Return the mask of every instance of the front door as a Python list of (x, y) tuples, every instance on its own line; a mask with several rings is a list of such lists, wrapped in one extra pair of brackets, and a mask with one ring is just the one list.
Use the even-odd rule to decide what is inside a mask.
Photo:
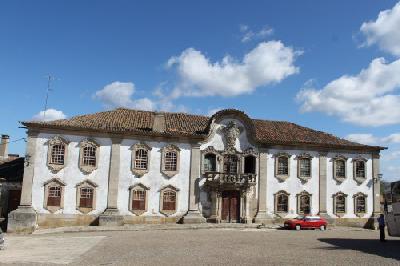
[(225, 222), (240, 222), (240, 195), (239, 191), (223, 191), (222, 196), (222, 205), (221, 216), (221, 220)]

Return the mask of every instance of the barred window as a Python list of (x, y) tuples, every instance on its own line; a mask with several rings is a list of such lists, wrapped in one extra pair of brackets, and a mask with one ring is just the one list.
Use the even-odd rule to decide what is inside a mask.
[(276, 211), (279, 212), (288, 212), (288, 195), (281, 193), (276, 196)]
[(65, 147), (63, 144), (57, 144), (52, 146), (51, 147), (51, 164), (62, 165), (64, 165)]
[(135, 152), (135, 156), (134, 167), (135, 169), (146, 170), (147, 170), (148, 166), (148, 151), (145, 149), (137, 149)]
[(301, 178), (302, 177), (310, 177), (311, 175), (311, 160), (308, 158), (301, 158), (299, 161), (300, 165), (299, 169)]
[(85, 187), (84, 187), (80, 189), (80, 207), (88, 208), (92, 208), (93, 204), (93, 188)]
[(61, 187), (59, 186), (48, 187), (48, 193), (47, 206), (60, 206), (61, 200)]
[(278, 165), (277, 174), (280, 175), (288, 175), (289, 171), (288, 167), (289, 163), (289, 158), (285, 156), (281, 156), (279, 157), (278, 158)]
[(163, 210), (167, 210), (167, 211), (171, 210), (175, 210), (176, 208), (176, 192), (171, 190), (168, 190), (163, 192)]
[(345, 161), (343, 160), (337, 160), (335, 161), (336, 169), (336, 173), (335, 171), (336, 177), (342, 178), (345, 178)]
[(224, 158), (224, 172), (227, 173), (232, 174), (236, 174), (238, 170), (238, 159), (236, 155), (231, 155), (231, 154), (229, 155), (225, 155)]
[(308, 195), (303, 195), (298, 199), (300, 200), (299, 209), (300, 213), (303, 214), (310, 214), (311, 212), (310, 200), (310, 196)]
[(204, 171), (207, 172), (212, 172), (216, 171), (216, 155), (211, 153), (204, 155)]
[(346, 197), (343, 195), (340, 195), (336, 196), (336, 203), (335, 210), (336, 208), (336, 213), (345, 213), (346, 211)]
[(133, 192), (132, 209), (133, 210), (145, 210), (146, 190), (134, 190)]
[(355, 161), (355, 174), (357, 178), (365, 178), (365, 162), (363, 161)]
[(164, 169), (167, 171), (177, 171), (177, 153), (174, 151), (169, 151), (165, 152), (165, 162)]
[(355, 209), (356, 213), (365, 213), (366, 211), (366, 200), (365, 196), (361, 195), (355, 198)]
[(82, 162), (84, 166), (96, 166), (96, 147), (92, 145), (86, 145), (83, 149), (83, 158)]

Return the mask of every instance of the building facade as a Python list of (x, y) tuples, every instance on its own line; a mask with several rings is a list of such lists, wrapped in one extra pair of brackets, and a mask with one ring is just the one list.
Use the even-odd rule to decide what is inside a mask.
[(358, 144), (288, 122), (251, 119), (243, 112), (231, 109), (220, 111), (210, 117), (178, 113), (147, 112), (120, 108), (115, 110), (48, 122), (22, 122), (28, 131), (27, 151), (20, 207), (9, 215), (9, 231), (33, 231), (37, 226), (46, 227), (95, 224), (106, 225), (116, 225), (142, 223), (182, 222), (186, 223), (219, 222), (268, 223), (278, 219), (291, 218), (301, 214), (318, 214), (338, 223), (351, 223), (365, 226), (379, 211), (379, 154), (382, 147)]

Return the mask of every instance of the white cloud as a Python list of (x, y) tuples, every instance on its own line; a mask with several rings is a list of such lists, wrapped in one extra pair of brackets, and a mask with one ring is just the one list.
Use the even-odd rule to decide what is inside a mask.
[(371, 134), (350, 134), (345, 137), (346, 139), (351, 141), (360, 143), (369, 145), (372, 144), (376, 144), (378, 140), (378, 139)]
[(66, 117), (66, 115), (61, 111), (54, 109), (53, 109), (50, 108), (45, 111), (40, 111), (38, 114), (34, 115), (32, 119), (36, 121), (49, 121), (61, 119), (65, 119)]
[(258, 87), (279, 82), (291, 75), (295, 74), (299, 72), (299, 68), (294, 65), (295, 58), (302, 53), (286, 46), (282, 42), (278, 41), (261, 42), (259, 45), (244, 56), (240, 62), (228, 55), (221, 60), (214, 63), (201, 52), (192, 48), (189, 48), (183, 51), (180, 56), (172, 57), (167, 62), (168, 67), (176, 66), (180, 80), (178, 84), (171, 94), (170, 98), (176, 98), (183, 95), (188, 96), (212, 96), (216, 95), (225, 96), (234, 96), (251, 93)]
[(400, 1), (392, 9), (381, 11), (375, 21), (364, 22), (360, 29), (362, 33), (366, 36), (366, 41), (364, 45), (368, 46), (376, 44), (383, 50), (397, 56), (400, 56)]
[(242, 42), (246, 42), (250, 41), (254, 39), (263, 39), (273, 34), (274, 30), (271, 27), (267, 26), (262, 27), (260, 30), (255, 32), (249, 29), (250, 28), (246, 25), (240, 25), (240, 31), (242, 34), (241, 40)]
[(345, 75), (329, 83), (323, 88), (319, 90), (314, 88), (303, 88), (297, 95), (297, 100), (302, 103), (301, 110), (304, 112), (317, 111), (340, 117), (344, 121), (358, 125), (369, 126), (379, 126), (400, 123), (400, 95), (396, 93), (400, 86), (400, 59), (391, 63), (387, 63), (383, 58), (376, 58), (370, 64), (367, 69), (363, 69), (358, 75)]
[(106, 108), (110, 108), (121, 107), (137, 109), (146, 110), (155, 110), (156, 104), (150, 98), (131, 99), (135, 92), (135, 85), (130, 82), (121, 82), (117, 81), (107, 85), (102, 89), (94, 93), (93, 98), (101, 101)]
[(400, 133), (395, 133), (393, 134), (392, 134), (382, 139), (383, 142), (388, 143), (400, 143)]

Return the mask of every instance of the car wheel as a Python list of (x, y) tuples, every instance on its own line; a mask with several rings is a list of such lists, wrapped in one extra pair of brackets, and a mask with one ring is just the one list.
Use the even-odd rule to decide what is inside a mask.
[(301, 230), (301, 226), (300, 225), (296, 225), (295, 228), (297, 231)]
[(321, 231), (324, 231), (326, 229), (325, 225), (321, 225), (320, 228)]

